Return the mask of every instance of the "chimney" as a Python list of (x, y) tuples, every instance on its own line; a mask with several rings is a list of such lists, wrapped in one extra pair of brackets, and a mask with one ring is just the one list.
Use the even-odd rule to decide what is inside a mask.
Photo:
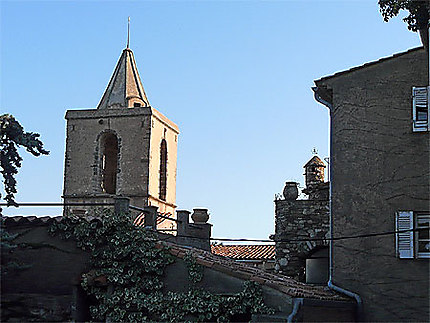
[(210, 244), (211, 232), (212, 224), (207, 223), (209, 216), (208, 209), (202, 208), (194, 208), (191, 216), (193, 223), (189, 223), (189, 217), (191, 212), (186, 210), (180, 210), (176, 211), (177, 215), (178, 224), (177, 229), (177, 242), (178, 244), (197, 248), (205, 250), (210, 251)]
[(305, 172), (305, 176), (306, 188), (310, 188), (313, 186), (320, 185), (318, 184), (324, 183), (324, 174), (326, 166), (325, 165), (323, 161), (317, 156), (313, 156), (304, 166)]

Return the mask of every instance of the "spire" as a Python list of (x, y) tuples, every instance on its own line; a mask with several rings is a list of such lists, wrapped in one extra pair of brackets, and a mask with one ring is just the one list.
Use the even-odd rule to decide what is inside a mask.
[(128, 18), (128, 22), (127, 37), (127, 48), (126, 46), (127, 50), (129, 48), (130, 32), (130, 15)]
[(99, 104), (96, 109), (115, 108), (147, 107), (149, 106), (149, 102), (146, 96), (137, 68), (132, 50), (128, 48), (124, 49), (106, 89)]

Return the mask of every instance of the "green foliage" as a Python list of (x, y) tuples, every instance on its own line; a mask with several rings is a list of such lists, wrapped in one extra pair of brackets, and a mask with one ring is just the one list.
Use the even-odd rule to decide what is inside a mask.
[(386, 22), (390, 19), (398, 15), (401, 10), (406, 10), (410, 13), (402, 20), (408, 24), (408, 29), (415, 32), (421, 29), (428, 29), (430, 25), (429, 20), (430, 5), (428, 0), (379, 0), (378, 4), (379, 4), (381, 14)]
[(133, 225), (129, 215), (114, 215), (108, 211), (103, 211), (95, 220), (89, 220), (70, 216), (65, 218), (60, 222), (53, 224), (50, 229), (51, 233), (60, 235), (64, 238), (74, 238), (81, 249), (91, 252), (92, 270), (83, 277), (82, 285), (85, 291), (94, 299), (96, 304), (90, 308), (92, 319), (96, 321), (125, 321), (130, 322), (153, 321), (182, 321), (192, 319), (202, 321), (229, 321), (237, 314), (268, 313), (272, 311), (263, 304), (261, 288), (256, 283), (247, 283), (242, 292), (229, 296), (215, 295), (194, 286), (203, 279), (203, 270), (195, 261), (191, 254), (187, 254), (184, 259), (188, 267), (191, 286), (187, 292), (181, 293), (164, 291), (162, 277), (167, 266), (173, 262), (173, 256), (164, 248), (156, 248), (157, 237), (155, 232)]
[(201, 281), (203, 277), (203, 268), (199, 265), (197, 264), (195, 259), (192, 255), (191, 252), (187, 252), (183, 259), (185, 262), (187, 266), (188, 270), (189, 279), (191, 283), (195, 284)]
[(3, 224), (4, 219), (2, 216), (1, 219), (0, 233), (0, 237), (1, 255), (2, 253), (1, 262), (1, 274), (2, 276), (6, 274), (11, 270), (15, 269), (16, 268), (16, 264), (9, 261), (9, 254), (18, 246), (14, 243), (14, 239), (16, 239), (17, 235), (13, 235), (6, 231)]
[(3, 276), (13, 271), (27, 269), (31, 267), (30, 265), (21, 264), (11, 260), (11, 255), (18, 246), (15, 242), (15, 239), (20, 235), (16, 234), (11, 234), (5, 230), (4, 226), (4, 222), (5, 218), (2, 216), (0, 216), (0, 233), (1, 267), (1, 275)]
[(6, 114), (0, 116), (0, 163), (1, 171), (4, 181), (4, 187), (6, 194), (5, 199), (8, 205), (16, 205), (14, 198), (14, 194), (17, 192), (15, 175), (18, 173), (18, 168), (20, 168), (22, 159), (18, 152), (17, 147), (21, 146), (25, 147), (28, 152), (35, 156), (39, 156), (42, 154), (46, 155), (50, 153), (43, 149), (43, 143), (38, 138), (40, 135), (36, 133), (29, 132), (25, 132), (23, 128), (13, 116)]

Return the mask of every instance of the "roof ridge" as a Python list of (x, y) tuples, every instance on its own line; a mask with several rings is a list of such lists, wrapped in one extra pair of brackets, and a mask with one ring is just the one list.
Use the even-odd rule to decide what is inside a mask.
[(336, 73), (322, 77), (314, 81), (315, 84), (326, 80), (329, 79), (351, 72), (370, 66), (395, 58), (420, 50), (424, 49), (424, 46), (421, 46), (417, 47), (411, 48), (405, 51), (397, 53), (384, 57), (379, 58), (379, 59), (368, 62), (365, 63)]

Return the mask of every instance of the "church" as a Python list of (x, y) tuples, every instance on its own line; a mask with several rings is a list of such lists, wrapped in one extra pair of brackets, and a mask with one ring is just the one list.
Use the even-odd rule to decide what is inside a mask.
[[(115, 196), (129, 197), (131, 205), (138, 207), (153, 206), (158, 207), (158, 212), (169, 217), (175, 217), (177, 156), (178, 126), (161, 113), (151, 106), (144, 90), (137, 68), (133, 52), (127, 44), (120, 57), (105, 91), (96, 109), (68, 110), (65, 117), (67, 121), (63, 196), (65, 204), (76, 203), (112, 203)], [(171, 227), (173, 222), (168, 220), (160, 226)], [(66, 207), (64, 213), (71, 211), (70, 207)]]

